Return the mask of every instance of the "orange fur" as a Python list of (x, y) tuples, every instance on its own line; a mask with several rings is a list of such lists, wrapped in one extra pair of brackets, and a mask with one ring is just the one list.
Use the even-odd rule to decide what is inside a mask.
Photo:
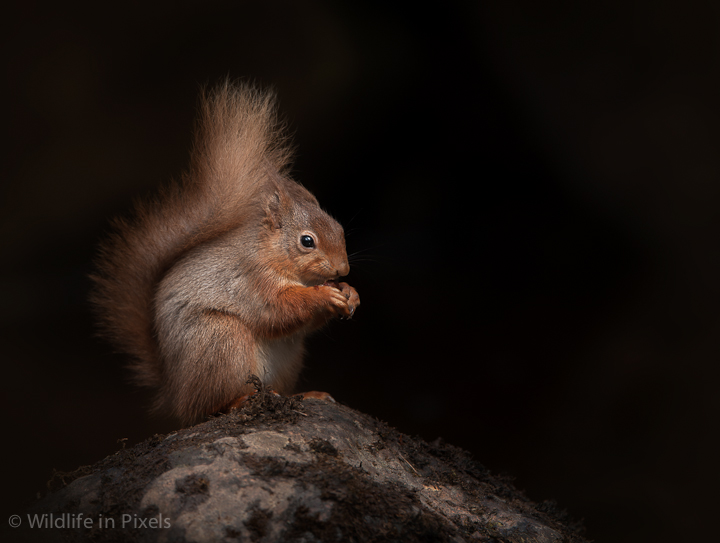
[[(138, 204), (131, 220), (116, 220), (114, 232), (101, 247), (92, 299), (99, 312), (103, 332), (120, 348), (134, 357), (132, 368), (138, 383), (158, 389), (156, 408), (189, 423), (249, 392), (246, 380), (252, 373), (281, 393), (291, 393), (302, 364), (304, 336), (335, 316), (351, 316), (360, 302), (356, 291), (347, 284), (333, 281), (349, 272), (342, 227), (319, 207), (316, 198), (286, 175), (290, 154), (275, 118), (274, 100), (270, 95), (228, 82), (203, 97), (190, 168), (180, 183), (164, 188), (156, 199)], [(312, 238), (314, 247), (306, 247), (303, 236)]]

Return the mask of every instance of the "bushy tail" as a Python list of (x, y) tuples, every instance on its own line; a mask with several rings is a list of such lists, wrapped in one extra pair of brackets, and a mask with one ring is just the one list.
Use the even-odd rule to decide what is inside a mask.
[(289, 163), (290, 154), (277, 121), (273, 96), (245, 85), (237, 85), (227, 81), (210, 93), (203, 93), (189, 172), (181, 180), (162, 189), (154, 200), (137, 204), (131, 218), (115, 220), (113, 232), (101, 246), (97, 263), (97, 272), (92, 276), (95, 286), (91, 299), (98, 313), (102, 331), (119, 349), (132, 355), (135, 360), (131, 367), (139, 384), (153, 386), (160, 385), (163, 371), (154, 336), (154, 298), (158, 283), (176, 260), (189, 249), (227, 230), (242, 220), (243, 208), (264, 178), (283, 171)]

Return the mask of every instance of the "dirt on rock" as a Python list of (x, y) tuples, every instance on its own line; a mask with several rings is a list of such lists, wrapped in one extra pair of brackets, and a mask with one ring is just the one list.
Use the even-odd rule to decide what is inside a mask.
[(262, 389), (240, 409), (168, 435), (158, 435), (72, 473), (56, 473), (49, 493), (28, 510), (21, 529), (12, 533), (29, 541), (99, 541), (177, 542), (204, 541), (363, 542), (378, 541), (429, 542), (433, 541), (528, 542), (584, 542), (580, 525), (573, 524), (553, 502), (532, 503), (505, 478), (492, 474), (464, 451), (439, 440), (431, 443), (404, 435), (380, 421), (342, 405), (326, 401), (279, 397)]

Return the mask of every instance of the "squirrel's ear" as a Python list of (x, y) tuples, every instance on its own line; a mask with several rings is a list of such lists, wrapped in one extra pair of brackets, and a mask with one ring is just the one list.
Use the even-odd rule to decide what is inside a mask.
[(270, 195), (265, 204), (265, 212), (264, 223), (269, 229), (273, 230), (282, 228), (283, 224), (283, 200), (282, 196), (278, 190), (270, 192)]

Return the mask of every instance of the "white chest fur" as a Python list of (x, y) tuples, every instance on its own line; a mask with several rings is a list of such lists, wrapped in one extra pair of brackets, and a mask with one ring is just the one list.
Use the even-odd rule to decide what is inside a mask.
[(258, 377), (267, 385), (281, 390), (277, 390), (288, 394), (289, 390), (283, 390), (293, 386), (300, 369), (304, 352), (304, 334), (295, 334), (290, 336), (261, 341), (258, 345), (256, 358)]

